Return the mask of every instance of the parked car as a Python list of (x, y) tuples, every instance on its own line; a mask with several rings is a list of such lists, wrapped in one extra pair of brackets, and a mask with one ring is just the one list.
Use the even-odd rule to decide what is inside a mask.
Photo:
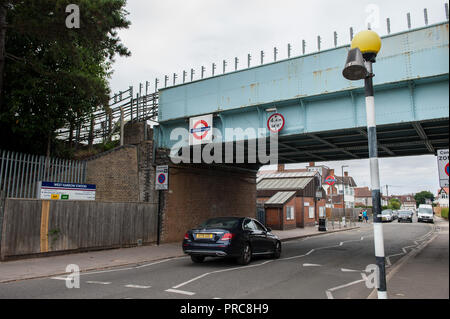
[(413, 212), (409, 210), (400, 210), (398, 213), (398, 222), (404, 222), (404, 221), (412, 223), (413, 221)]
[(387, 210), (383, 210), (381, 214), (382, 215), (381, 220), (382, 218), (382, 222), (392, 222), (393, 218), (392, 215), (393, 213), (391, 209), (385, 209)]
[(419, 206), (417, 216), (418, 214), (418, 222), (429, 222), (434, 223), (433, 215), (434, 215), (432, 206), (430, 205), (424, 204), (420, 204)]
[(252, 218), (236, 217), (219, 217), (206, 220), (196, 228), (188, 231), (185, 235), (182, 246), (184, 253), (190, 255), (193, 262), (200, 263), (204, 261), (205, 257), (224, 257), (235, 258), (238, 264), (245, 265), (251, 261), (252, 256), (261, 255), (269, 255), (274, 258), (280, 258), (282, 248), (280, 239), (272, 233), (270, 228), (264, 226), (259, 222)]
[(399, 215), (399, 210), (393, 210), (392, 213), (392, 219), (394, 220), (398, 219)]

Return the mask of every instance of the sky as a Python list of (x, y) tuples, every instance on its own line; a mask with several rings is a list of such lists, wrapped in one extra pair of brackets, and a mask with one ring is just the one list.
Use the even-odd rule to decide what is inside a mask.
[[(169, 75), (169, 84), (173, 81), (173, 72), (178, 74), (177, 84), (181, 83), (183, 70), (195, 69), (194, 79), (199, 79), (201, 66), (206, 66), (206, 75), (211, 75), (211, 63), (217, 63), (216, 75), (222, 72), (222, 60), (228, 60), (227, 71), (234, 71), (234, 58), (238, 57), (240, 62), (238, 69), (246, 68), (248, 52), (253, 56), (252, 65), (259, 65), (259, 51), (264, 50), (266, 54), (265, 63), (273, 62), (273, 47), (278, 47), (278, 61), (287, 57), (287, 43), (292, 44), (292, 56), (301, 55), (301, 41), (306, 40), (306, 53), (317, 52), (317, 35), (321, 36), (321, 50), (334, 47), (333, 32), (337, 32), (339, 45), (350, 44), (350, 26), (355, 33), (366, 28), (369, 22), (372, 29), (382, 36), (387, 34), (386, 17), (391, 19), (391, 34), (407, 30), (407, 12), (411, 14), (412, 28), (425, 26), (423, 9), (427, 7), (429, 24), (440, 22), (446, 20), (443, 0), (395, 0), (351, 0), (332, 1), (328, 0), (301, 1), (296, 0), (128, 0), (126, 11), (130, 12), (128, 18), (132, 24), (129, 29), (119, 31), (120, 38), (133, 54), (130, 58), (117, 57), (113, 66), (114, 72), (110, 80), (110, 86), (113, 93), (125, 90), (132, 85), (136, 88), (142, 83), (148, 81), (153, 92), (155, 79), (159, 79), (161, 88), (164, 84), (164, 76)], [(431, 155), (401, 158), (380, 159), (380, 185), (389, 185), (389, 193), (405, 194), (425, 190), (436, 193), (439, 188), (436, 157)], [(359, 186), (370, 186), (369, 165), (368, 160), (354, 160), (343, 162), (320, 163), (340, 171), (340, 165), (349, 165), (349, 174), (353, 176)]]

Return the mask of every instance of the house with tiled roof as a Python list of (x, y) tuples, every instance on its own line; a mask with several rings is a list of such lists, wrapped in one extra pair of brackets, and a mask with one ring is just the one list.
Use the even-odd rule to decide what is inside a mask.
[(439, 190), (435, 202), (439, 207), (444, 208), (448, 208), (449, 206), (449, 189), (448, 187), (444, 187)]
[(277, 171), (269, 173), (259, 174), (257, 178), (257, 200), (258, 204), (263, 205), (265, 212), (265, 225), (273, 229), (282, 230), (291, 229), (313, 225), (318, 221), (319, 216), (325, 216), (325, 202), (326, 194), (321, 185), (321, 176), (318, 172), (302, 171), (284, 170), (284, 166), (279, 166)]
[(372, 193), (369, 187), (356, 187), (355, 189), (354, 187), (354, 192), (355, 206), (373, 207), (372, 206)]

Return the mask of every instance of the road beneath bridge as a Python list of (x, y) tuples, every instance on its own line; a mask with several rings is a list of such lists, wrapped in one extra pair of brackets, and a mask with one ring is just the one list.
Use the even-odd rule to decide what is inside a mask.
[[(232, 260), (208, 258), (203, 264), (195, 264), (187, 257), (163, 260), (147, 264), (143, 264), (81, 274), (79, 289), (67, 289), (64, 276), (0, 284), (0, 298), (42, 298), (46, 299), (63, 298), (104, 298), (121, 299), (125, 298), (140, 299), (217, 299), (286, 299), (367, 298), (373, 290), (366, 287), (363, 275), (367, 266), (374, 263), (373, 232), (371, 224), (363, 224), (361, 228), (353, 230), (328, 234), (285, 242), (281, 258), (276, 260), (263, 258), (257, 258), (247, 266), (238, 266)], [(404, 256), (429, 240), (436, 232), (432, 224), (392, 222), (384, 225), (385, 245), (388, 267), (388, 273), (398, 262)], [(429, 254), (448, 254), (448, 241), (442, 250), (430, 250)], [(445, 268), (448, 275), (448, 263), (440, 266)], [(443, 284), (443, 290), (448, 289), (448, 282)], [(402, 293), (397, 287), (396, 293)]]

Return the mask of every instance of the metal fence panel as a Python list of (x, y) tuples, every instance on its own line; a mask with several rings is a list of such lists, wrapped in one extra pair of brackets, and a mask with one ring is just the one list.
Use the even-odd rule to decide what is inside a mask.
[(39, 181), (74, 183), (80, 184), (85, 183), (86, 169), (86, 161), (65, 160), (57, 158), (51, 158), (47, 160), (44, 156), (40, 156), (15, 152), (3, 150), (0, 150), (0, 190), (4, 191), (7, 198), (37, 198), (36, 188)]

